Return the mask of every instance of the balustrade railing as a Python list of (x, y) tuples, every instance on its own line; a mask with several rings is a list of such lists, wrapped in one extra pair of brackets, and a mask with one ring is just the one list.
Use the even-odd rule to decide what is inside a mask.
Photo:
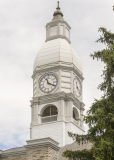
[(73, 121), (77, 126), (78, 124), (78, 120), (77, 122), (74, 118)]
[(57, 115), (55, 115), (51, 116), (41, 117), (41, 122), (44, 123), (48, 122), (57, 121)]
[(76, 125), (80, 126), (80, 119), (75, 120), (73, 117), (73, 121)]

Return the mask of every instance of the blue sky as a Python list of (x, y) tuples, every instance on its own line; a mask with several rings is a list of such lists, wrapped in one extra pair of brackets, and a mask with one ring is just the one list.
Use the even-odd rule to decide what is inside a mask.
[[(0, 58), (0, 111), (0, 149), (5, 149), (12, 148), (24, 145), (29, 138), (29, 131), (31, 115), (30, 114), (30, 101), (32, 98), (32, 80), (31, 78), (33, 70), (33, 66), (34, 60), (38, 52), (45, 42), (46, 33), (45, 28), (46, 24), (52, 20), (54, 11), (56, 10), (57, 1), (55, 0), (5, 0), (0, 2), (0, 13), (1, 17), (0, 22), (0, 47), (1, 51)], [(93, 101), (93, 98), (97, 98), (99, 99), (102, 93), (97, 89), (98, 84), (102, 81), (101, 76), (104, 65), (101, 62), (93, 61), (89, 56), (91, 52), (100, 50), (106, 46), (95, 42), (99, 37), (98, 28), (103, 26), (114, 33), (114, 13), (112, 7), (114, 4), (113, 0), (95, 0), (97, 1), (89, 0), (81, 1), (75, 0), (60, 0), (60, 8), (64, 15), (64, 19), (70, 24), (71, 28), (71, 44), (78, 54), (82, 62), (83, 68), (84, 81), (83, 86), (83, 101), (85, 104), (85, 110), (89, 109)]]

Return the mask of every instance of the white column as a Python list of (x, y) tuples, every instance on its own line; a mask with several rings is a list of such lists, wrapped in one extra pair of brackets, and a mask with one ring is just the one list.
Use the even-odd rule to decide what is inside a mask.
[(35, 106), (35, 113), (34, 111), (35, 117), (35, 124), (38, 124), (38, 103), (36, 103)]
[(61, 92), (61, 68), (59, 71), (59, 92)]
[(71, 101), (67, 101), (66, 104), (66, 121), (72, 121), (73, 115), (73, 102)]
[(41, 124), (41, 116), (39, 108), (39, 103), (38, 105), (38, 124)]
[(69, 41), (70, 39), (70, 28), (69, 30)]
[(31, 107), (31, 124), (34, 125), (38, 124), (38, 104), (37, 103), (35, 104)]
[(50, 24), (48, 27), (48, 37), (47, 38), (51, 37), (50, 36)]
[(33, 125), (34, 117), (34, 106), (35, 105), (31, 106), (31, 122)]
[(82, 86), (81, 97), (82, 102), (83, 100), (83, 80), (81, 84)]
[(65, 120), (65, 104), (63, 99), (61, 99), (58, 101), (59, 105), (58, 103), (59, 108), (58, 113), (58, 120)]
[(84, 129), (83, 126), (83, 115), (82, 117), (83, 113), (83, 110), (80, 110), (80, 120), (81, 118), (80, 123), (80, 127)]
[(66, 25), (64, 23), (63, 35), (66, 36)]
[(73, 71), (71, 71), (71, 91), (73, 94), (74, 83), (73, 82), (74, 76), (73, 75)]
[(60, 35), (60, 23), (58, 23), (58, 35)]
[(32, 123), (32, 105), (31, 107), (31, 125)]
[(32, 139), (32, 128), (30, 128), (30, 139)]

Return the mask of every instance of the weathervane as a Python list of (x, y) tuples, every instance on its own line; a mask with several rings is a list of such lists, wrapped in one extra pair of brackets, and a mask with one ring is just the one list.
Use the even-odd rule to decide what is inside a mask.
[(57, 2), (58, 4), (56, 9), (59, 10), (60, 10), (59, 3), (59, 1)]

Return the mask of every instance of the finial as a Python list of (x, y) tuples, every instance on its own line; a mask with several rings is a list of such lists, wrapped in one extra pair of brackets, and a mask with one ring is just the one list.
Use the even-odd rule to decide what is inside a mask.
[(59, 1), (57, 2), (58, 4), (56, 9), (59, 10), (60, 10), (59, 3)]
[(57, 4), (58, 2), (57, 8), (55, 9), (58, 9), (54, 12), (53, 16), (60, 15), (63, 17), (63, 13), (60, 11), (59, 2), (58, 0)]

